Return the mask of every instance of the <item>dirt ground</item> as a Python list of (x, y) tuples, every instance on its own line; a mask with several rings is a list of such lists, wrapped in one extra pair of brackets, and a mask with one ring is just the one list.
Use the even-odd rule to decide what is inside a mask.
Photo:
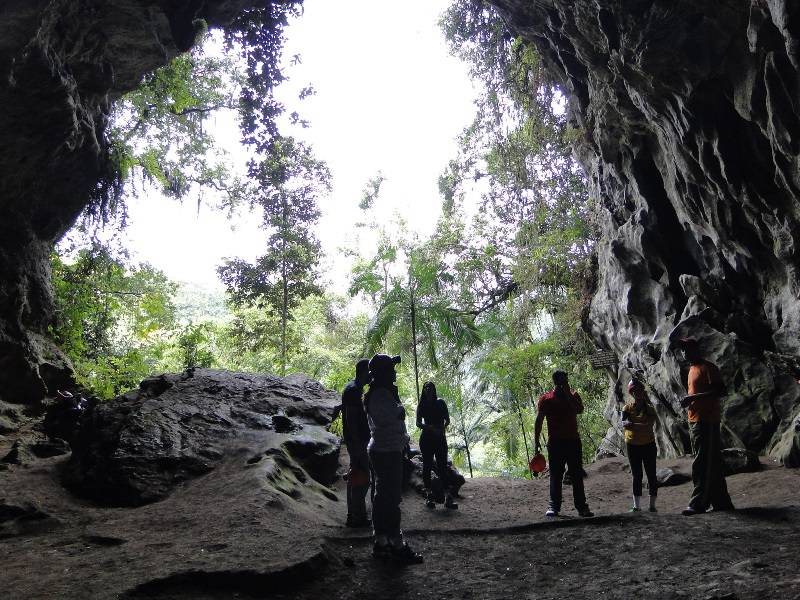
[[(49, 459), (33, 467), (14, 467), (0, 473), (0, 525), (0, 557), (3, 599), (71, 598), (119, 598), (202, 599), (240, 598), (313, 599), (446, 598), (473, 599), (532, 598), (800, 598), (800, 573), (797, 568), (800, 551), (800, 471), (767, 464), (761, 472), (731, 476), (727, 482), (738, 511), (689, 517), (679, 515), (690, 494), (690, 484), (660, 489), (658, 513), (628, 513), (630, 480), (622, 459), (607, 459), (588, 466), (585, 487), (595, 518), (577, 519), (566, 488), (563, 517), (545, 519), (548, 480), (472, 479), (463, 487), (459, 510), (427, 509), (421, 497), (410, 491), (403, 503), (403, 526), (412, 545), (426, 556), (423, 565), (402, 567), (372, 559), (369, 532), (342, 528), (345, 509), (341, 483), (336, 496), (308, 485), (294, 498), (263, 485), (263, 473), (240, 460), (186, 485), (165, 501), (135, 509), (101, 509), (69, 497), (57, 482), (58, 459)], [(35, 507), (41, 514), (11, 521), (8, 514), (11, 506)], [(689, 473), (689, 459), (660, 461), (659, 466)]]
[[(488, 479), (467, 481), (458, 511), (429, 510), (418, 500), (404, 502), (404, 525), (412, 545), (425, 556), (425, 564), (401, 568), (371, 559), (369, 540), (330, 536), (326, 547), (329, 564), (317, 581), (270, 597), (288, 599), (450, 598), (454, 599), (645, 598), (712, 598), (729, 599), (800, 598), (800, 574), (797, 569), (800, 552), (800, 472), (769, 465), (761, 472), (728, 477), (728, 486), (738, 511), (687, 517), (680, 515), (691, 489), (691, 483), (659, 490), (659, 513), (628, 513), (630, 480), (622, 459), (607, 459), (587, 467), (586, 491), (596, 517), (583, 520), (567, 509), (558, 520), (544, 518), (548, 481)], [(660, 466), (689, 473), (690, 460), (661, 461)], [(565, 508), (571, 495), (565, 491)]]

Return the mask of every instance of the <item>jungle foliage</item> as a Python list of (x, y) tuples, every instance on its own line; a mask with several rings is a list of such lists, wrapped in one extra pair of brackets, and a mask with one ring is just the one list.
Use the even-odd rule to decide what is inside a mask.
[[(215, 190), (221, 206), (243, 205), (260, 212), (265, 238), (264, 254), (253, 263), (232, 258), (218, 269), (228, 295), (190, 293), (201, 305), (176, 300), (176, 285), (150, 266), (133, 264), (125, 255), (94, 244), (67, 258), (54, 255), (53, 265), (59, 314), (53, 332), (73, 361), (82, 383), (104, 399), (132, 387), (147, 374), (196, 366), (282, 373), (303, 372), (338, 390), (352, 377), (355, 360), (379, 351), (404, 355), (397, 383), (408, 410), (410, 431), (422, 381), (432, 380), (451, 409), (449, 439), (456, 464), (475, 474), (526, 476), (538, 396), (552, 387), (551, 371), (563, 368), (587, 405), (580, 422), (586, 460), (592, 456), (607, 426), (603, 417), (608, 381), (588, 364), (594, 347), (580, 326), (594, 287), (594, 201), (583, 173), (573, 158), (570, 143), (575, 136), (561, 92), (547, 77), (535, 49), (510, 35), (494, 8), (482, 0), (454, 0), (440, 23), (452, 53), (466, 62), (480, 91), (473, 121), (462, 131), (458, 151), (438, 180), (443, 210), (433, 234), (424, 240), (408, 232), (402, 221), (380, 222), (375, 215), (385, 177), (380, 173), (366, 182), (362, 197), (353, 199), (364, 217), (352, 227), (373, 239), (369, 250), (355, 245), (344, 253), (353, 262), (348, 299), (329, 294), (319, 272), (321, 249), (314, 232), (320, 214), (316, 202), (330, 190), (331, 173), (302, 140), (280, 131), (279, 124), (304, 127), (302, 118), (276, 101), (273, 88), (283, 80), (281, 56), (284, 28), (301, 2), (270, 3), (246, 14), (225, 36), (230, 58), (209, 58), (199, 51), (184, 55), (145, 81), (122, 105), (113, 136), (122, 175), (138, 172), (172, 197), (199, 198), (200, 189)], [(242, 173), (232, 170), (204, 132), (207, 116), (217, 109), (235, 110), (251, 158)]]

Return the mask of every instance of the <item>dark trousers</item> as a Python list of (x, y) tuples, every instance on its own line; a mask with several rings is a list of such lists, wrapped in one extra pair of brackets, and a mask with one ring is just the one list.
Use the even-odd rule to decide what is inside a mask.
[[(366, 498), (369, 488), (369, 483), (362, 486), (353, 485), (352, 480), (348, 478), (347, 485), (347, 513), (348, 519), (359, 521), (367, 518), (366, 502)], [(366, 447), (352, 444), (347, 444), (348, 453), (350, 458), (350, 470), (357, 469), (369, 473), (369, 461)]]
[(692, 479), (694, 487), (689, 505), (694, 510), (703, 511), (711, 507), (715, 509), (724, 510), (732, 508), (732, 502), (728, 493), (722, 465), (720, 423), (700, 422), (690, 424), (690, 434), (695, 457), (692, 466)]
[(547, 445), (550, 468), (550, 508), (556, 511), (560, 511), (562, 500), (562, 483), (565, 467), (568, 467), (571, 475), (574, 505), (578, 511), (587, 508), (582, 473), (582, 449), (580, 439), (574, 440), (550, 440)]
[(656, 466), (657, 450), (655, 442), (643, 445), (626, 444), (627, 452), (633, 479), (633, 496), (642, 496), (642, 490), (643, 470), (647, 475), (649, 494), (651, 496), (657, 496), (658, 484), (656, 474)]
[(420, 437), (420, 450), (422, 455), (423, 467), (423, 481), (425, 486), (429, 491), (431, 488), (431, 475), (434, 459), (436, 463), (436, 472), (440, 482), (445, 489), (447, 488), (448, 477), (447, 462), (447, 443), (445, 435), (430, 434), (423, 432)]
[(384, 535), (394, 538), (400, 535), (400, 524), (401, 518), (400, 503), (402, 499), (403, 457), (402, 452), (377, 452), (371, 451), (369, 455), (375, 479), (375, 494), (372, 515), (375, 536)]

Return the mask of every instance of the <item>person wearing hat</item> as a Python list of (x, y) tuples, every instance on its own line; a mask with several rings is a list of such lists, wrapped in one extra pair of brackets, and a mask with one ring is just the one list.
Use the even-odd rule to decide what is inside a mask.
[(367, 527), (372, 524), (367, 516), (366, 497), (369, 487), (369, 462), (367, 448), (370, 438), (370, 431), (362, 400), (365, 386), (370, 382), (368, 359), (362, 359), (357, 362), (356, 367), (355, 378), (346, 384), (342, 396), (342, 415), (343, 437), (350, 460), (347, 484), (347, 527)]
[(395, 385), (396, 376), (395, 365), (401, 361), (399, 356), (393, 357), (383, 354), (376, 354), (369, 362), (369, 369), (372, 380), (364, 401), (370, 433), (368, 453), (375, 478), (375, 496), (373, 500), (373, 524), (374, 536), (373, 555), (379, 558), (391, 558), (403, 563), (421, 563), (424, 557), (412, 550), (405, 540), (400, 527), (404, 461), (403, 453), (409, 442), (405, 424), (406, 414)]
[(628, 392), (633, 397), (633, 402), (626, 404), (622, 412), (622, 423), (627, 453), (633, 479), (633, 506), (630, 512), (640, 512), (641, 506), (643, 471), (647, 474), (649, 494), (649, 512), (656, 512), (656, 502), (658, 486), (656, 475), (656, 465), (657, 451), (653, 427), (656, 420), (656, 412), (648, 397), (643, 383), (635, 378), (628, 383)]
[(557, 369), (552, 375), (554, 389), (541, 396), (537, 406), (537, 417), (535, 423), (535, 453), (540, 454), (540, 439), (543, 422), (547, 420), (548, 436), (547, 447), (550, 466), (550, 503), (545, 515), (549, 517), (557, 517), (560, 511), (562, 499), (562, 483), (565, 467), (573, 474), (571, 478), (574, 505), (581, 517), (594, 517), (587, 504), (584, 490), (582, 460), (582, 448), (577, 426), (577, 415), (582, 413), (584, 409), (580, 395), (570, 389), (566, 372)]
[(688, 506), (682, 511), (684, 515), (689, 516), (705, 512), (711, 507), (716, 511), (732, 510), (734, 508), (727, 489), (722, 463), (720, 426), (721, 416), (720, 398), (725, 394), (725, 387), (719, 370), (716, 365), (704, 359), (697, 340), (690, 338), (681, 338), (674, 343), (675, 347), (682, 351), (690, 366), (687, 383), (688, 393), (681, 401), (681, 405), (686, 408), (691, 440), (695, 456), (692, 466), (692, 479), (694, 487)]

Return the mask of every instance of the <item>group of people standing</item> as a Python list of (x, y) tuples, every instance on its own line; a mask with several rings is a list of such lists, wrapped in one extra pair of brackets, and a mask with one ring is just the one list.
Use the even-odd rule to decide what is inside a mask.
[[(422, 563), (423, 557), (409, 546), (400, 528), (404, 462), (410, 442), (405, 423), (406, 413), (397, 391), (395, 366), (400, 363), (400, 357), (377, 354), (371, 359), (357, 362), (355, 379), (347, 384), (342, 395), (343, 435), (350, 459), (347, 488), (347, 527), (372, 527), (374, 534), (373, 554), (407, 563)], [(697, 340), (680, 338), (674, 344), (690, 364), (687, 394), (680, 403), (687, 408), (690, 433), (695, 457), (692, 467), (693, 493), (683, 515), (694, 515), (712, 508), (716, 511), (733, 510), (723, 473), (720, 434), (720, 399), (725, 390), (718, 367), (703, 358)], [(567, 468), (570, 475), (575, 508), (581, 517), (594, 517), (587, 503), (583, 482), (582, 449), (577, 420), (584, 409), (580, 395), (570, 389), (567, 372), (558, 370), (553, 373), (553, 389), (539, 397), (535, 427), (535, 454), (540, 455), (543, 424), (547, 422), (547, 449), (550, 469), (548, 518), (559, 516), (562, 503), (562, 479)], [(632, 512), (642, 511), (643, 476), (648, 476), (649, 512), (656, 512), (658, 485), (656, 474), (655, 411), (642, 382), (634, 378), (627, 387), (631, 400), (622, 409), (622, 426), (633, 479)], [(432, 474), (433, 466), (443, 490), (448, 491), (448, 471), (446, 431), (449, 422), (448, 405), (436, 395), (435, 385), (428, 381), (423, 387), (416, 413), (416, 426), (421, 429), (420, 446), (423, 462), (423, 480), (428, 492), (427, 505), (434, 508), (438, 497), (433, 493)], [(374, 487), (371, 521), (367, 515), (366, 498), (372, 480)], [(445, 492), (443, 501), (446, 508), (458, 508), (450, 494)]]
[[(716, 511), (728, 511), (734, 508), (728, 492), (723, 469), (720, 426), (721, 416), (720, 402), (725, 388), (719, 369), (702, 355), (698, 341), (692, 338), (681, 338), (674, 341), (673, 348), (681, 353), (690, 366), (687, 381), (687, 394), (680, 402), (686, 408), (692, 446), (695, 456), (692, 466), (693, 491), (687, 507), (681, 513), (687, 516), (703, 513), (712, 508)], [(562, 502), (562, 481), (566, 466), (571, 476), (574, 504), (579, 516), (593, 517), (586, 500), (581, 457), (582, 449), (577, 426), (577, 415), (584, 411), (580, 395), (570, 389), (567, 374), (557, 370), (553, 375), (554, 388), (539, 398), (535, 428), (535, 452), (539, 455), (542, 425), (546, 420), (548, 428), (547, 448), (550, 467), (550, 503), (545, 515), (552, 518), (559, 515)], [(656, 412), (641, 381), (635, 378), (627, 384), (631, 401), (625, 404), (622, 411), (622, 426), (633, 482), (631, 513), (642, 511), (643, 476), (648, 476), (649, 512), (657, 512), (658, 485), (656, 464), (657, 454), (655, 435)]]
[[(373, 554), (380, 558), (390, 558), (405, 563), (420, 563), (424, 558), (409, 546), (401, 531), (401, 506), (405, 457), (410, 441), (405, 424), (406, 412), (400, 400), (397, 388), (395, 367), (400, 361), (400, 357), (377, 354), (368, 361), (364, 359), (356, 364), (356, 378), (346, 385), (342, 398), (343, 435), (350, 459), (347, 486), (347, 527), (373, 527), (374, 535)], [(417, 424), (422, 430), (420, 444), (423, 457), (423, 479), (430, 490), (432, 462), (436, 460), (437, 476), (445, 477), (447, 458), (447, 446), (445, 432), (449, 419), (446, 403), (436, 397), (435, 386), (430, 382), (425, 384), (418, 408)], [(372, 520), (368, 519), (365, 499), (373, 478)], [(447, 500), (451, 508), (455, 506), (448, 494)], [(364, 393), (366, 384), (370, 388)]]

